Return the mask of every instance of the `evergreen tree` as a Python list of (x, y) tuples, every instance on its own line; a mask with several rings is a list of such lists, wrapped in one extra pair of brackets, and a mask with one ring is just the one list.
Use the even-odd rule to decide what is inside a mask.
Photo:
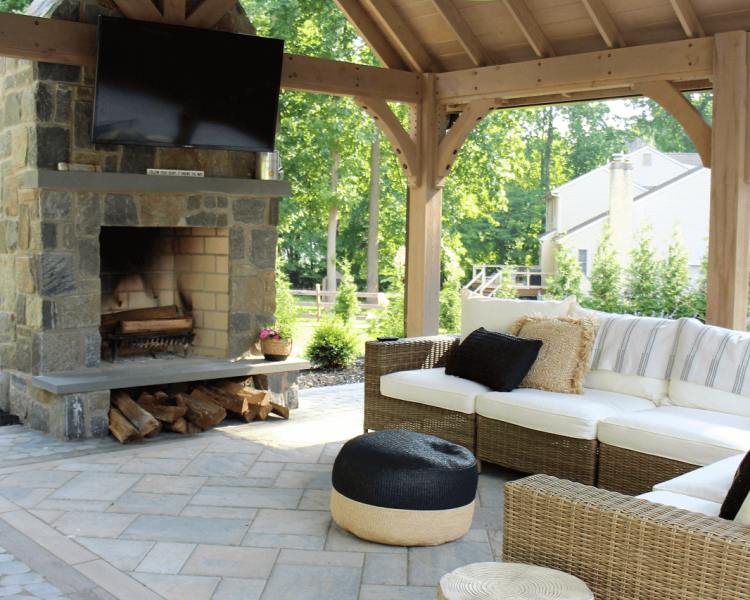
[(569, 240), (563, 238), (558, 241), (554, 254), (557, 265), (557, 273), (547, 280), (547, 294), (554, 299), (562, 299), (573, 294), (580, 298), (582, 294), (581, 288), (581, 284), (583, 273), (580, 265), (573, 253)]
[(368, 333), (373, 339), (382, 336), (393, 336), (401, 338), (405, 337), (404, 302), (404, 266), (398, 259), (398, 254), (395, 265), (390, 277), (386, 280), (388, 284), (388, 304), (375, 313), (375, 317), (369, 324)]
[(681, 230), (677, 224), (675, 224), (669, 243), (663, 266), (662, 285), (661, 295), (663, 300), (662, 309), (665, 315), (670, 315), (673, 319), (693, 315), (695, 311), (691, 309), (687, 302), (690, 291), (690, 283), (691, 275), (688, 262), (689, 258), (688, 253)]
[(604, 226), (602, 235), (599, 240), (599, 245), (594, 259), (591, 277), (591, 298), (587, 304), (593, 309), (612, 313), (621, 313), (623, 308), (622, 293), (622, 268), (612, 241), (612, 230), (608, 220)]
[(631, 255), (631, 262), (627, 272), (627, 286), (625, 299), (627, 312), (647, 316), (657, 315), (661, 313), (663, 303), (661, 293), (661, 274), (662, 266), (657, 258), (653, 244), (652, 226), (644, 224), (637, 235)]
[(499, 286), (494, 294), (495, 297), (509, 299), (517, 299), (517, 294), (513, 274), (513, 270), (510, 266), (505, 265), (502, 272)]
[(277, 261), (276, 280), (276, 299), (275, 324), (274, 328), (279, 332), (282, 338), (294, 338), (297, 332), (297, 328), (300, 314), (300, 307), (298, 301), (290, 292), (291, 286), (289, 279), (282, 269), (283, 264), (283, 260)]
[(706, 298), (707, 284), (708, 262), (708, 249), (702, 257), (699, 275), (696, 281), (685, 300), (685, 305), (688, 310), (686, 316), (693, 316), (705, 322), (706, 314)]
[(342, 278), (336, 295), (333, 309), (333, 313), (341, 318), (345, 322), (351, 321), (359, 311), (359, 306), (357, 296), (357, 288), (351, 273), (351, 266), (348, 261), (339, 261)]

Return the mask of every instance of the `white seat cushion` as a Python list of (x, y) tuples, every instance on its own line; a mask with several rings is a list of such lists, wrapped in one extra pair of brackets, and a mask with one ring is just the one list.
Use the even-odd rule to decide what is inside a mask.
[(674, 507), (709, 516), (718, 517), (721, 507), (721, 503), (714, 502), (696, 497), (671, 492), (661, 491), (655, 491), (637, 496), (637, 498), (645, 499), (652, 502)]
[(574, 438), (591, 440), (596, 439), (599, 422), (608, 417), (630, 411), (640, 411), (654, 408), (654, 404), (648, 400), (607, 391), (584, 388), (584, 395), (564, 394), (527, 388), (506, 392), (489, 392), (478, 397), (476, 406), (478, 414), (491, 419), (498, 420), (538, 431)]
[(745, 454), (738, 454), (655, 485), (653, 491), (671, 492), (703, 499), (722, 504), (731, 486), (735, 474)]
[(397, 372), (382, 376), (380, 380), (380, 390), (382, 395), (393, 398), (433, 406), (467, 414), (475, 414), (475, 400), (478, 395), (491, 391), (488, 387), (472, 381), (445, 374), (445, 368), (432, 368)]
[(702, 466), (750, 450), (750, 418), (711, 411), (681, 407), (663, 406), (651, 410), (625, 414), (611, 417), (600, 423), (598, 436), (600, 441), (607, 444), (651, 455)]

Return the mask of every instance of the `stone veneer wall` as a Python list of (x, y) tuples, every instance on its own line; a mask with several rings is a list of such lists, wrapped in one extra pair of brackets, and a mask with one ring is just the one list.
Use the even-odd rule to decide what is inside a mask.
[[(18, 415), (30, 426), (67, 440), (107, 434), (108, 392), (56, 396), (31, 385), (31, 376), (82, 371), (100, 368), (100, 322), (99, 236), (102, 226), (221, 228), (229, 236), (216, 238), (229, 262), (228, 288), (220, 290), (228, 305), (226, 348), (215, 348), (214, 353), (235, 358), (253, 347), (264, 324), (271, 321), (275, 308), (275, 270), (278, 210), (278, 199), (231, 196), (129, 193), (110, 190), (42, 190), (21, 188), (21, 175), (28, 169), (56, 169), (59, 161), (97, 165), (105, 172), (145, 174), (147, 168), (200, 169), (209, 177), (251, 178), (254, 174), (253, 153), (91, 144), (94, 69), (1, 58), (2, 104), (0, 111), (0, 175), (3, 179), (0, 212), (0, 408)], [(36, 16), (94, 23), (99, 14), (120, 15), (113, 2), (70, 0), (38, 0), (29, 9)], [(238, 4), (214, 28), (227, 31), (255, 33)]]

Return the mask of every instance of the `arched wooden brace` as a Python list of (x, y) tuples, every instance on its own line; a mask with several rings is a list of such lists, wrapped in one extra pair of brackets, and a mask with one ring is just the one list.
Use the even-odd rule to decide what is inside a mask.
[(354, 97), (354, 102), (375, 121), (376, 125), (382, 130), (393, 147), (409, 186), (420, 186), (420, 171), (417, 156), (417, 147), (385, 100), (372, 98)]
[(471, 133), (482, 120), (497, 104), (496, 100), (483, 99), (473, 101), (469, 103), (443, 139), (439, 142), (438, 155), (437, 176), (441, 179), (448, 176), (459, 151)]
[(671, 114), (684, 129), (694, 144), (699, 154), (704, 167), (711, 168), (712, 141), (712, 127), (692, 104), (671, 82), (665, 81), (641, 83), (633, 85), (634, 91), (649, 98), (661, 106)]

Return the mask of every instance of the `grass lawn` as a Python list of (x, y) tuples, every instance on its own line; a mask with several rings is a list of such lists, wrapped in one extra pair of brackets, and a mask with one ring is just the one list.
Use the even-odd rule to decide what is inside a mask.
[[(303, 359), (304, 351), (313, 333), (314, 328), (317, 326), (318, 322), (316, 318), (301, 319), (298, 325), (298, 332), (294, 339), (294, 343), (292, 356)], [(359, 332), (362, 343), (362, 353), (364, 353), (364, 342), (370, 339), (367, 332), (368, 322), (364, 320), (356, 320), (353, 325), (355, 329)]]

